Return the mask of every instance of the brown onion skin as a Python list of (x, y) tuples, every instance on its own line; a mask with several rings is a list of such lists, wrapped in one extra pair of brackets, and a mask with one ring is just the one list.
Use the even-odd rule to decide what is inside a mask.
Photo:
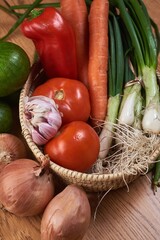
[(52, 173), (43, 173), (39, 176), (36, 176), (34, 172), (35, 169), (39, 170), (39, 164), (33, 160), (29, 159), (18, 159), (5, 166), (2, 171), (0, 175), (0, 202), (4, 207), (8, 211), (18, 216), (33, 216), (42, 213), (49, 202), (54, 196), (55, 188)]
[(82, 240), (90, 224), (91, 218), (91, 210), (89, 202), (86, 194), (83, 189), (73, 184), (67, 186), (64, 190), (55, 196), (47, 206), (43, 214), (41, 224), (41, 240)]
[(0, 136), (0, 172), (1, 172), (4, 166), (14, 160), (22, 158), (27, 158), (27, 151), (26, 147), (24, 143), (21, 139), (14, 135), (9, 133), (1, 133)]

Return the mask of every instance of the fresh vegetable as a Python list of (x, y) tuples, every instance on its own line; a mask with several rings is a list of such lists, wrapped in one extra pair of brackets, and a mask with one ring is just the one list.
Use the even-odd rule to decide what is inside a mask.
[(77, 80), (68, 79), (62, 78), (55, 78), (47, 80), (44, 84), (39, 85), (34, 91), (32, 95), (35, 96), (39, 95), (43, 95), (51, 98), (55, 101), (58, 106), (59, 111), (62, 113), (62, 123), (64, 124), (68, 123), (72, 121), (87, 121), (90, 115), (90, 101), (88, 89), (86, 88), (84, 84)]
[(119, 115), (118, 120), (119, 124), (125, 124), (131, 126), (132, 126), (136, 129), (142, 130), (141, 124), (142, 116), (142, 102), (141, 89), (141, 85), (139, 80), (136, 81), (136, 80), (131, 83), (126, 84), (120, 110), (119, 111)]
[(30, 159), (18, 159), (5, 166), (2, 171), (0, 175), (0, 201), (6, 210), (18, 216), (33, 216), (42, 213), (49, 202), (53, 198), (54, 194), (54, 184), (52, 175), (47, 168), (41, 166), (36, 162)]
[(80, 171), (80, 172), (87, 171), (97, 159), (99, 151), (99, 139), (97, 134), (93, 128), (88, 124), (84, 122), (80, 121), (74, 121), (64, 126), (59, 132), (59, 134), (52, 139), (44, 146), (44, 150), (45, 154), (48, 154), (51, 160), (52, 161), (57, 164), (66, 168), (73, 170)]
[(101, 121), (105, 119), (107, 111), (107, 79), (108, 57), (108, 24), (109, 6), (109, 2), (106, 0), (94, 0), (91, 5), (90, 9), (89, 18), (89, 55), (88, 78), (88, 86), (90, 94), (91, 102), (91, 119), (93, 125), (100, 125)]
[(142, 130), (142, 110), (143, 106), (142, 87), (142, 80), (138, 75), (138, 64), (135, 58), (134, 53), (134, 49), (132, 43), (131, 38), (122, 20), (120, 18), (121, 29), (121, 33), (122, 33), (125, 51), (125, 70), (124, 81), (125, 85), (123, 90), (122, 99), (119, 111), (118, 122), (120, 124), (127, 125), (131, 126), (136, 129)]
[[(134, 1), (130, 0), (126, 1), (110, 0), (110, 12), (114, 13), (120, 24), (120, 30), (122, 37), (122, 41), (125, 52), (124, 58), (120, 58), (125, 60), (125, 66), (124, 83), (123, 96), (118, 114), (118, 124), (114, 124), (114, 129), (115, 131), (113, 136), (114, 144), (109, 154), (101, 160), (101, 164), (97, 165), (99, 172), (109, 173), (118, 172), (126, 172), (132, 174), (137, 174), (148, 171), (148, 167), (151, 162), (151, 156), (155, 158), (159, 154), (154, 154), (154, 149), (157, 149), (159, 142), (159, 136), (158, 134), (160, 126), (159, 110), (160, 106), (159, 89), (156, 72), (159, 48), (159, 41), (160, 37), (155, 25), (152, 20), (151, 20), (145, 7), (143, 1)], [(112, 66), (110, 66), (111, 58), (109, 58), (109, 75), (111, 74)], [(156, 171), (156, 179), (159, 175)], [(109, 89), (111, 85), (109, 80)], [(113, 43), (111, 39), (109, 43)], [(119, 51), (117, 55), (121, 55)], [(148, 105), (149, 101), (152, 105)], [(143, 113), (144, 114), (143, 121), (142, 119)], [(153, 111), (154, 106), (156, 109)]]
[(37, 145), (42, 145), (46, 143), (57, 134), (58, 131), (61, 126), (62, 122), (61, 115), (53, 99), (43, 96), (35, 96), (31, 97), (26, 97), (25, 100), (24, 110), (25, 120), (26, 125), (30, 132), (33, 140)]
[(41, 62), (46, 74), (48, 78), (57, 77), (62, 77), (74, 79), (77, 79), (77, 66), (76, 49), (75, 36), (72, 28), (68, 22), (61, 15), (56, 9), (52, 7), (48, 7), (40, 11), (36, 10), (31, 14), (36, 14), (36, 17), (32, 17), (24, 20), (21, 26), (21, 29), (24, 35), (32, 40), (35, 46)]
[(44, 240), (56, 239), (57, 240), (82, 240), (90, 224), (91, 218), (91, 211), (89, 202), (86, 194), (83, 189), (77, 186), (72, 184), (67, 186), (64, 190), (55, 196), (51, 201), (46, 208), (42, 217), (41, 228), (41, 239)]
[(114, 125), (117, 121), (118, 113), (121, 101), (121, 96), (123, 91), (124, 81), (124, 58), (125, 60), (123, 42), (120, 29), (119, 22), (116, 16), (111, 12), (110, 11), (109, 20), (109, 64), (108, 81), (109, 79), (108, 86), (108, 93), (109, 97), (108, 102), (107, 113), (103, 127), (99, 137), (100, 139), (100, 148), (99, 157), (100, 159), (104, 159), (107, 155), (109, 151), (112, 144), (113, 137), (114, 131)]
[(89, 39), (88, 24), (88, 13), (87, 6), (85, 2), (85, 0), (61, 0), (60, 4), (61, 6), (61, 13), (64, 18), (67, 19), (73, 28), (75, 34), (76, 40), (77, 59), (78, 71), (78, 80), (81, 80), (87, 87), (88, 83), (88, 62), (89, 54), (88, 50), (89, 48), (88, 43)]
[(159, 42), (160, 37), (153, 33), (152, 23), (143, 1), (137, 1), (133, 0), (125, 1), (111, 0), (111, 2), (118, 10), (120, 14), (118, 15), (121, 17), (130, 37), (132, 44), (134, 48), (134, 57), (137, 63), (138, 69), (138, 78), (143, 80), (144, 87), (145, 91), (145, 108), (144, 115), (142, 121), (142, 127), (145, 132), (156, 133), (160, 133), (160, 100), (159, 87), (157, 82), (156, 71), (158, 59), (157, 57), (159, 52), (158, 45), (156, 40), (157, 36)]
[(154, 165), (153, 172), (152, 187), (155, 194), (157, 190), (157, 187), (160, 187), (160, 155), (157, 159), (155, 164)]
[(11, 129), (13, 125), (13, 117), (12, 110), (9, 104), (6, 103), (2, 101), (0, 103), (0, 133), (6, 133), (10, 131), (11, 131)]
[(0, 97), (6, 96), (16, 91), (21, 88), (27, 79), (28, 76), (30, 71), (30, 62), (28, 57), (26, 53), (21, 47), (14, 43), (10, 42), (0, 42), (0, 47), (1, 51), (0, 58)]
[(21, 158), (25, 158), (27, 157), (27, 153), (26, 148), (24, 143), (21, 139), (16, 136), (12, 134), (7, 133), (3, 133), (1, 134), (0, 135), (0, 170), (7, 164), (14, 160)]

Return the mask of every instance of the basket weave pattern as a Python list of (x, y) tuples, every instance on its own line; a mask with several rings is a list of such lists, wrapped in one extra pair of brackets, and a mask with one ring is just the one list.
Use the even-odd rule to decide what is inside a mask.
[[(92, 191), (96, 192), (101, 191), (106, 191), (112, 189), (116, 189), (122, 187), (127, 183), (127, 185), (138, 177), (141, 173), (140, 174), (137, 170), (137, 174), (121, 173), (112, 174), (108, 174), (82, 173), (66, 169), (50, 161), (50, 167), (54, 174), (58, 175), (63, 182), (67, 184), (74, 183), (78, 185), (83, 187), (87, 191)], [(48, 156), (44, 155), (43, 152), (33, 141), (29, 131), (26, 127), (25, 123), (24, 114), (24, 98), (27, 96), (31, 96), (33, 90), (40, 79), (43, 78), (44, 73), (39, 64), (38, 63), (33, 65), (30, 75), (21, 92), (19, 106), (19, 115), (22, 133), (30, 149), (34, 155), (36, 159), (40, 162), (45, 161), (45, 159), (48, 159)], [(150, 157), (150, 160), (153, 161), (160, 155), (160, 145)], [(156, 75), (160, 75), (159, 73)]]

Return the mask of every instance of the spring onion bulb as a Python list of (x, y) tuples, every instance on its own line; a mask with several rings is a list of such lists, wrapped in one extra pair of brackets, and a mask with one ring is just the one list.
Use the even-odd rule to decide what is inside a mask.
[(159, 87), (157, 81), (156, 75), (156, 71), (154, 69), (147, 67), (145, 67), (143, 71), (143, 77), (145, 80), (146, 98), (146, 107), (144, 113), (144, 115), (142, 121), (142, 126), (144, 131), (147, 132), (151, 132), (157, 134), (159, 134), (160, 132), (160, 100)]
[(157, 134), (159, 134), (160, 132), (160, 105), (159, 105), (155, 103), (150, 103), (150, 104), (145, 110), (145, 112), (142, 122), (143, 129), (147, 132), (151, 132)]
[[(140, 106), (139, 104), (140, 100), (139, 95), (140, 97), (141, 85), (137, 82), (136, 82), (132, 85), (127, 87), (126, 91), (124, 91), (124, 97), (123, 95), (124, 100), (122, 102), (118, 120), (119, 124), (126, 124), (130, 126), (133, 126), (136, 120), (136, 111), (137, 103), (139, 107)], [(138, 112), (142, 110), (140, 109), (139, 109)]]

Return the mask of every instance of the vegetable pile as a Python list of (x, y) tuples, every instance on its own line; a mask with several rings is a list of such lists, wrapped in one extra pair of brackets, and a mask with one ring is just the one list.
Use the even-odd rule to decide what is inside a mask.
[(0, 41), (0, 47), (1, 51), (0, 58), (0, 133), (6, 133), (11, 131), (13, 126), (13, 116), (12, 105), (15, 101), (16, 103), (15, 97), (20, 91), (28, 77), (30, 70), (30, 61), (28, 56), (24, 50), (21, 47), (14, 43), (10, 42)]
[[(43, 213), (41, 229), (42, 239), (82, 239), (89, 226), (91, 215), (89, 200), (84, 190), (74, 185), (69, 185), (61, 192), (57, 194), (55, 190), (56, 184), (50, 169), (50, 161), (70, 170), (88, 173), (111, 173), (124, 172), (135, 174), (134, 165), (138, 166), (140, 173), (144, 168), (147, 172), (150, 164), (154, 164), (153, 187), (155, 192), (159, 185), (160, 171), (158, 156), (156, 162), (150, 161), (150, 157), (160, 145), (160, 82), (157, 75), (160, 35), (156, 24), (149, 15), (145, 5), (142, 0), (65, 0), (55, 3), (42, 4), (40, 0), (35, 0), (33, 4), (1, 7), (0, 8), (18, 19), (6, 35), (0, 41), (1, 54), (0, 59), (0, 96), (3, 100), (0, 104), (0, 140), (7, 141), (11, 148), (1, 143), (0, 154), (1, 165), (0, 172), (0, 201), (6, 210), (20, 216), (28, 216)], [(40, 163), (28, 157), (24, 143), (11, 134), (13, 115), (5, 104), (6, 98), (22, 88), (28, 77), (30, 70), (30, 62), (26, 53), (18, 46), (4, 40), (20, 25), (22, 34), (31, 40), (34, 44), (37, 57), (36, 61), (41, 65), (44, 78), (40, 80), (34, 88), (31, 95), (24, 98), (24, 122), (32, 137), (33, 142), (48, 156), (48, 160), (39, 159)], [(23, 13), (16, 9), (26, 9)]]

